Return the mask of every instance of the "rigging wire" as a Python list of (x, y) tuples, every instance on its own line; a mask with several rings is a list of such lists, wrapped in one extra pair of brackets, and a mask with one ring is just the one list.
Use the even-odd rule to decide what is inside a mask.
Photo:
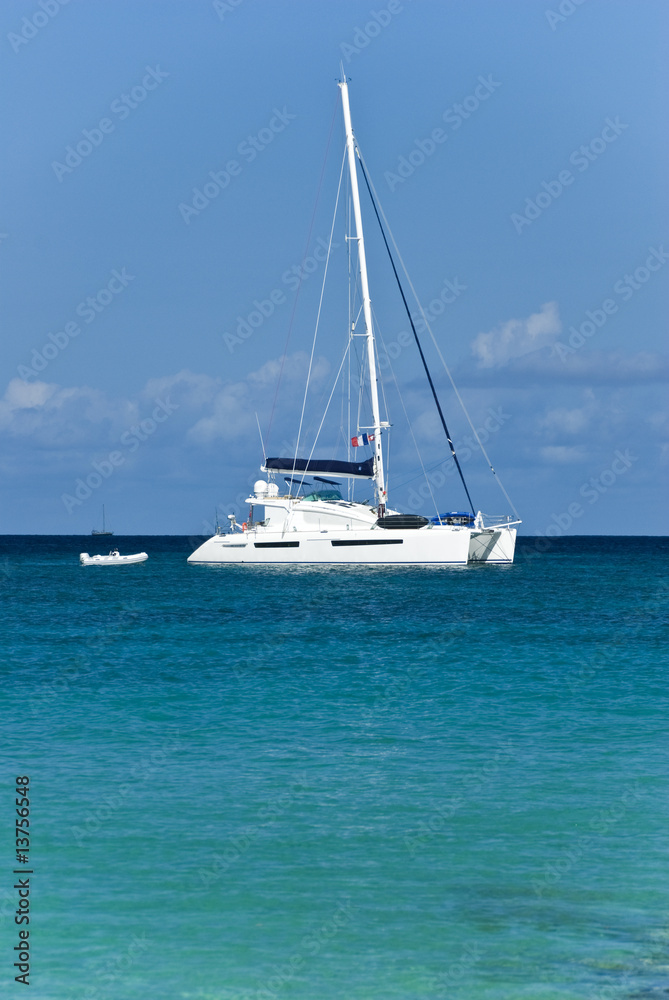
[[(312, 369), (316, 343), (319, 327), (326, 281), (331, 254), (332, 244), (344, 168), (346, 157), (345, 152), (342, 163), (334, 211), (328, 244), (328, 251), (324, 267), (324, 271), (311, 351), (303, 400), (295, 448), (295, 462), (297, 460), (309, 386)], [(306, 475), (306, 471), (302, 478), (302, 483)], [(317, 432), (314, 448), (318, 437)]]
[[(348, 349), (348, 375), (346, 388), (347, 408), (346, 460), (351, 461), (351, 374), (352, 352)], [(351, 243), (346, 239), (348, 288), (348, 313), (347, 348), (349, 348), (352, 340), (352, 311), (353, 307), (351, 285)], [(350, 195), (350, 178), (347, 176), (347, 210), (344, 222), (344, 236), (350, 229), (351, 206)], [(352, 484), (356, 481), (348, 477), (347, 482), (347, 499), (351, 501), (353, 494)]]
[[(393, 381), (401, 404), (414, 445), (430, 495), (433, 504), (435, 509), (435, 513), (439, 516), (439, 511), (429, 478), (423, 462), (421, 453), (415, 436), (413, 430), (412, 424), (406, 409), (403, 398), (393, 366), (382, 335), (377, 324), (376, 328), (379, 332), (380, 338), (385, 351)], [(382, 381), (382, 388), (385, 404), (385, 388)], [(401, 486), (406, 484), (402, 482)]]
[(383, 239), (406, 311), (432, 393), (445, 434), (473, 515), (475, 513), (475, 509), (449, 432), (446, 423), (431, 375), (421, 346), (409, 308), (380, 218), (362, 157), (356, 145), (356, 149), (361, 163), (362, 171)]
[(257, 411), (255, 413), (256, 421), (260, 438), (262, 455), (263, 457), (263, 466), (267, 457), (267, 456), (263, 440), (263, 438)]
[[(302, 269), (300, 269), (300, 279), (295, 295), (292, 309), (278, 377), (267, 430), (267, 438), (268, 444), (280, 386), (287, 355), (288, 347), (293, 327), (299, 297), (303, 282)], [(325, 154), (318, 185), (315, 203), (309, 227), (305, 249), (302, 258), (302, 265), (306, 260), (309, 248), (319, 200), (332, 137), (333, 130), (338, 108), (339, 100), (338, 95), (335, 101), (327, 142)]]
[[(307, 461), (307, 465), (311, 460), (324, 422), (333, 396), (347, 356), (348, 354), (348, 348), (342, 358), (342, 359), (333, 383), (331, 391), (315, 436), (313, 445), (309, 454)], [(303, 478), (308, 473), (304, 472)]]
[(401, 266), (434, 346), (455, 394), (477, 442), (486, 461), (505, 498), (509, 504), (516, 518), (520, 521), (520, 516), (494, 468), (476, 429), (458, 389), (449, 368), (446, 363), (407, 270), (387, 219), (373, 184), (368, 178), (363, 156), (356, 141), (356, 150), (362, 166), (365, 179), (372, 198), (372, 203), (376, 211), (377, 204)]
[[(383, 411), (385, 414), (388, 430), (390, 426), (389, 421), (390, 410), (386, 396), (384, 379), (379, 361), (379, 356), (378, 347), (375, 341), (374, 349), (377, 372), (377, 380), (380, 386), (381, 397), (383, 402)], [(387, 357), (391, 372), (394, 378), (394, 374), (379, 322), (375, 311), (372, 304), (371, 309), (373, 320), (374, 328), (377, 332)], [(386, 483), (388, 487), (390, 480), (390, 462), (391, 458), (390, 441), (390, 435), (386, 434), (386, 452), (385, 465)], [(400, 395), (396, 379), (395, 384), (398, 395)]]

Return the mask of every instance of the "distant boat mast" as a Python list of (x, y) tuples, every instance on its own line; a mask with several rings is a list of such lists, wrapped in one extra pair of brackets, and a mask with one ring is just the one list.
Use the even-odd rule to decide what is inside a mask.
[(103, 503), (102, 508), (102, 530), (93, 529), (91, 534), (97, 536), (112, 536), (114, 532), (106, 529), (105, 512), (105, 508)]

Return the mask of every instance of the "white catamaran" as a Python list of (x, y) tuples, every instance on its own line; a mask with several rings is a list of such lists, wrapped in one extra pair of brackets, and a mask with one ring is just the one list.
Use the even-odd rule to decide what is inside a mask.
[[(352, 131), (347, 82), (343, 74), (340, 86), (346, 137), (346, 150), (354, 223), (351, 241), (357, 248), (357, 254), (364, 329), (367, 381), (373, 423), (352, 439), (353, 446), (371, 445), (373, 454), (368, 459), (355, 462), (293, 457), (283, 458), (265, 457), (261, 469), (268, 478), (257, 481), (247, 502), (251, 508), (247, 522), (238, 525), (235, 515), (229, 515), (230, 529), (224, 533), (220, 528), (187, 559), (190, 564), (321, 565), (425, 565), (510, 564), (514, 558), (517, 516), (490, 518), (473, 509), (426, 517), (398, 512), (388, 507), (382, 443), (389, 423), (380, 416), (375, 338), (369, 292), (359, 192), (357, 159), (369, 188), (363, 162)], [(340, 479), (374, 481), (374, 501), (358, 502), (342, 496)], [(414, 334), (452, 455), (469, 501), (469, 494), (414, 327)], [(283, 492), (275, 480), (280, 475), (287, 486)]]

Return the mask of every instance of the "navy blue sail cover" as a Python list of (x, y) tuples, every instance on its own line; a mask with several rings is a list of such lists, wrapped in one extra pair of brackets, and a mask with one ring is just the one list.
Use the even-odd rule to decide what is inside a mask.
[(292, 474), (299, 472), (313, 475), (319, 473), (332, 474), (348, 478), (373, 478), (374, 472), (374, 461), (373, 456), (363, 462), (350, 462), (331, 460), (305, 460), (292, 458), (266, 458), (263, 470)]

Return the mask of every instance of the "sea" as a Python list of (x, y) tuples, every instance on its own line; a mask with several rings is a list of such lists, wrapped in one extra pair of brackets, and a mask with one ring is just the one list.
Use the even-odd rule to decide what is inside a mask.
[[(185, 559), (200, 541), (183, 537), (1, 537), (0, 542), (2, 795), (0, 799), (0, 995), (50, 1000), (652, 1000), (669, 997), (669, 830), (666, 642), (669, 539), (642, 537), (519, 538), (514, 565), (460, 568), (281, 568), (188, 566)], [(81, 567), (78, 553), (108, 550), (110, 541), (124, 553), (147, 551), (147, 563), (122, 567)]]

